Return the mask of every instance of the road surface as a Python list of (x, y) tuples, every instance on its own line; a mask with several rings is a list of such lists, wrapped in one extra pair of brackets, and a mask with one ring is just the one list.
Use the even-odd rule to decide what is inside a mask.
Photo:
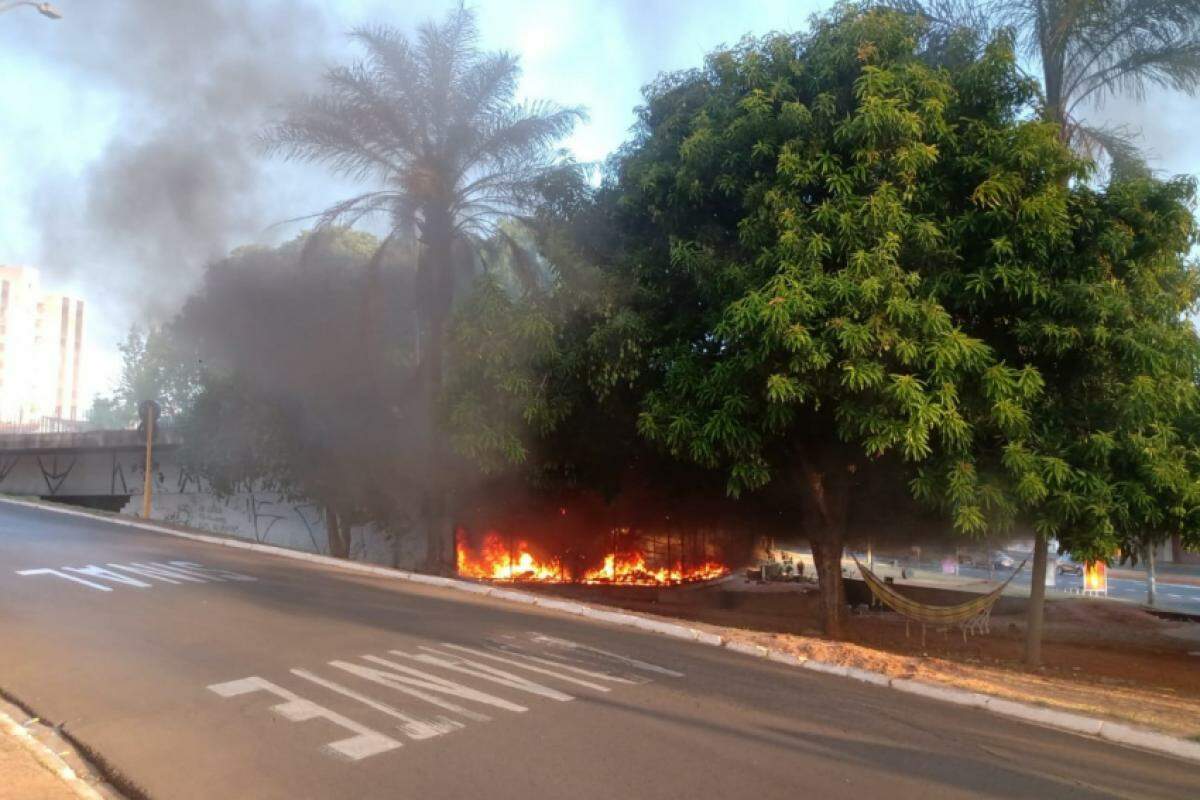
[(0, 503), (0, 687), (51, 722), (58, 723), (153, 798), (663, 798), (1200, 797), (1200, 772), (1195, 765), (851, 681), (804, 671), (698, 644), (675, 641), (514, 604), (124, 528), (103, 522)]
[[(1166, 610), (1181, 611), (1185, 613), (1200, 614), (1200, 586), (1170, 582), (1170, 575), (1162, 575), (1156, 582), (1156, 607)], [(1144, 579), (1108, 577), (1108, 597), (1144, 604), (1147, 599), (1147, 585)], [(1056, 579), (1056, 590), (1079, 592), (1082, 585), (1082, 576), (1057, 574)], [(959, 575), (986, 579), (990, 576), (988, 570), (969, 567), (959, 567)], [(1030, 568), (1028, 564), (1019, 576), (1014, 579), (1014, 584), (1028, 586), (1030, 582)], [(997, 569), (990, 574), (992, 578), (1002, 580), (1010, 573), (1011, 569)]]

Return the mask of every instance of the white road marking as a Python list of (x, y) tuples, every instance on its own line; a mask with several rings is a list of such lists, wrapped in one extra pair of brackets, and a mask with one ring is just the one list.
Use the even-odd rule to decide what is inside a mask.
[(94, 589), (105, 592), (111, 592), (112, 588), (76, 577), (57, 570), (45, 568), (40, 569), (20, 570), (16, 574), (24, 576), (30, 576), (46, 574), (52, 575), (87, 586)]
[[(683, 673), (571, 641), (527, 633), (519, 637), (508, 635), (486, 640), (476, 647), (447, 643), (415, 646), (420, 652), (387, 651), (406, 663), (365, 654), (359, 658), (376, 666), (338, 660), (327, 662), (334, 668), (433, 705), (473, 721), (487, 722), (492, 718), (453, 702), (464, 700), (520, 713), (530, 710), (524, 706), (407, 664), (413, 663), (449, 671), (557, 701), (573, 701), (573, 696), (496, 666), (492, 661), (601, 692), (611, 692), (614, 685), (639, 685), (652, 680), (627, 670), (620, 676), (605, 672), (615, 664), (682, 678)], [(354, 761), (401, 747), (401, 742), (256, 675), (207, 687), (210, 691), (227, 698), (265, 690), (285, 701), (269, 707), (272, 712), (295, 723), (322, 717), (357, 735), (321, 746), (323, 750)], [(298, 667), (288, 670), (293, 676), (348, 698), (402, 723), (394, 727), (411, 740), (431, 739), (465, 728), (467, 724), (443, 715), (428, 719), (372, 697), (342, 683)], [(546, 648), (528, 646), (530, 638), (571, 654), (548, 653)], [(589, 670), (571, 663), (596, 667)], [(153, 571), (146, 577), (161, 577)], [(551, 655), (544, 659), (532, 653)]]
[(254, 676), (208, 686), (209, 690), (223, 697), (228, 698), (264, 690), (287, 701), (271, 707), (271, 711), (292, 722), (300, 722), (322, 718), (353, 732), (355, 736), (323, 745), (326, 749), (354, 761), (401, 747), (402, 743), (302, 697), (260, 677)]
[(255, 582), (259, 579), (254, 577), (224, 569), (204, 566), (195, 562), (175, 560), (168, 562), (172, 567), (180, 570), (194, 572), (199, 572), (201, 576), (214, 580), (227, 580), (247, 582)]
[(136, 562), (125, 564), (110, 563), (106, 566), (151, 578), (168, 583), (177, 585), (184, 582), (207, 583), (206, 579), (194, 576), (161, 564)]
[(405, 724), (398, 726), (410, 739), (421, 740), (445, 734), (464, 727), (463, 723), (442, 716), (435, 721), (426, 720), (406, 714), (385, 703), (373, 699), (336, 682), (325, 679), (309, 671), (300, 669), (291, 669), (291, 673), (337, 693), (358, 701), (380, 712), (401, 720)]
[(409, 676), (343, 661), (330, 661), (330, 665), (361, 678), (412, 696), (449, 711), (475, 721), (489, 721), (491, 718), (481, 713), (471, 710), (429, 692), (445, 692), (444, 687), (434, 686), (425, 681), (416, 680)]
[(511, 688), (562, 702), (570, 701), (575, 699), (570, 695), (492, 666), (451, 654), (443, 654), (431, 648), (421, 647), (431, 652), (419, 654), (410, 654), (395, 650), (388, 651), (394, 655), (428, 664), (475, 677)]
[(167, 561), (167, 563), (175, 569), (195, 575), (199, 572), (199, 577), (207, 578), (211, 581), (258, 581), (258, 578), (253, 578), (240, 572), (232, 572), (213, 566), (205, 566), (194, 561)]
[(89, 565), (80, 568), (64, 566), (62, 570), (86, 576), (115, 582), (140, 588), (150, 588), (151, 584), (136, 579), (95, 565)]
[(535, 641), (569, 649), (584, 651), (604, 656), (638, 669), (679, 678), (685, 677), (683, 673), (653, 664), (624, 656), (619, 654), (560, 638), (535, 633), (532, 638)]
[(112, 592), (113, 587), (79, 577), (80, 575), (137, 588), (150, 588), (155, 585), (130, 576), (134, 575), (176, 585), (186, 581), (196, 583), (232, 581), (257, 581), (257, 578), (218, 568), (208, 567), (191, 561), (172, 561), (168, 563), (152, 562), (148, 563), (134, 562), (128, 564), (108, 563), (103, 566), (89, 564), (81, 567), (65, 566), (59, 570), (47, 568), (20, 570), (15, 574), (24, 576), (51, 575), (66, 579), (99, 591)]
[(364, 655), (362, 658), (401, 674), (394, 676), (411, 684), (415, 684), (426, 690), (454, 696), (464, 700), (469, 700), (519, 713), (527, 712), (528, 708), (446, 678), (372, 655)]
[[(632, 685), (633, 681), (587, 670), (524, 654), (513, 654), (517, 658), (510, 658), (472, 648), (443, 642), (442, 647), (473, 654), (477, 656), (487, 658), (541, 674), (603, 692), (608, 692), (612, 688), (606, 686), (517, 660), (519, 657), (600, 680), (605, 680)], [(432, 649), (424, 647), (421, 649)]]
[(513, 636), (501, 636), (486, 641), (483, 646), (490, 650), (503, 655), (536, 662), (558, 669), (562, 669), (582, 674), (594, 673), (604, 679), (631, 685), (643, 685), (653, 680), (642, 674), (629, 670), (628, 665), (590, 653), (549, 649), (530, 650), (526, 643)]
[(571, 665), (567, 661), (576, 661), (556, 654), (547, 654), (554, 656), (548, 658), (519, 652), (514, 654), (519, 657), (550, 666), (593, 677), (599, 679), (627, 685), (640, 685), (650, 682), (650, 679), (627, 672), (622, 675), (614, 675), (604, 672), (600, 672)]

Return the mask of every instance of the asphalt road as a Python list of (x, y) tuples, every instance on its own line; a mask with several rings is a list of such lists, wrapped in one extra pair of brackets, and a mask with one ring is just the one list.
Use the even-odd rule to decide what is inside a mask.
[(678, 642), (513, 604), (117, 527), (107, 523), (0, 504), (0, 688), (71, 733), (154, 798), (663, 798), (1200, 797), (1200, 771), (1195, 765), (829, 676), (819, 675), (693, 643)]
[[(1160, 575), (1156, 582), (1156, 607), (1200, 615), (1200, 586), (1172, 583), (1169, 575)], [(1108, 597), (1144, 604), (1147, 599), (1147, 585), (1145, 579), (1118, 578), (1108, 577)], [(1056, 589), (1064, 591), (1078, 591), (1082, 585), (1082, 576), (1057, 574), (1056, 579)], [(988, 579), (988, 570), (960, 566), (959, 575)], [(1028, 565), (1014, 580), (1014, 584), (1028, 586), (1030, 581)], [(1003, 580), (1011, 570), (997, 569), (990, 577)]]

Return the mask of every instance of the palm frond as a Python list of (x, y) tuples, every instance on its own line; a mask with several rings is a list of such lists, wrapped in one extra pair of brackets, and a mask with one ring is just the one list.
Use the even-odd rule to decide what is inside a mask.
[(356, 179), (376, 181), (383, 188), (352, 197), (312, 216), (323, 225), (352, 223), (367, 214), (387, 213), (394, 231), (428, 232), (421, 226), (444, 226), (445, 215), (450, 214), (450, 227), (458, 238), (494, 239), (503, 220), (527, 214), (566, 163), (554, 146), (585, 117), (582, 109), (561, 107), (553, 103), (514, 103), (520, 73), (517, 58), (507, 53), (481, 53), (474, 14), (460, 4), (441, 21), (422, 24), (413, 38), (390, 26), (358, 28), (350, 35), (365, 51), (362, 61), (327, 71), (324, 93), (295, 103), (284, 120), (264, 131), (259, 140), (265, 151), (288, 159), (323, 164), (336, 174)]
[(1072, 143), (1077, 149), (1090, 155), (1093, 159), (1100, 160), (1102, 156), (1107, 156), (1109, 177), (1113, 180), (1127, 180), (1151, 176), (1151, 171), (1140, 149), (1135, 142), (1138, 134), (1125, 126), (1113, 127), (1089, 126), (1080, 124), (1072, 129)]
[(586, 119), (586, 112), (581, 108), (566, 108), (546, 101), (512, 105), (482, 120), (470, 149), (463, 160), (465, 168), (481, 163), (518, 164), (540, 153), (569, 134), (578, 123)]

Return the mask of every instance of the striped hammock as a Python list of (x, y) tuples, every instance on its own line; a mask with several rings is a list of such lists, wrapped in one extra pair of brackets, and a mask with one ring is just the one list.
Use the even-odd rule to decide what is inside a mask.
[(924, 641), (924, 625), (957, 626), (962, 627), (964, 639), (967, 633), (989, 633), (990, 611), (1010, 582), (1021, 572), (1027, 560), (1022, 562), (1002, 584), (990, 592), (962, 603), (946, 606), (925, 604), (902, 595), (863, 565), (851, 554), (852, 558), (864, 580), (877, 600), (905, 618), (922, 624), (922, 637)]

